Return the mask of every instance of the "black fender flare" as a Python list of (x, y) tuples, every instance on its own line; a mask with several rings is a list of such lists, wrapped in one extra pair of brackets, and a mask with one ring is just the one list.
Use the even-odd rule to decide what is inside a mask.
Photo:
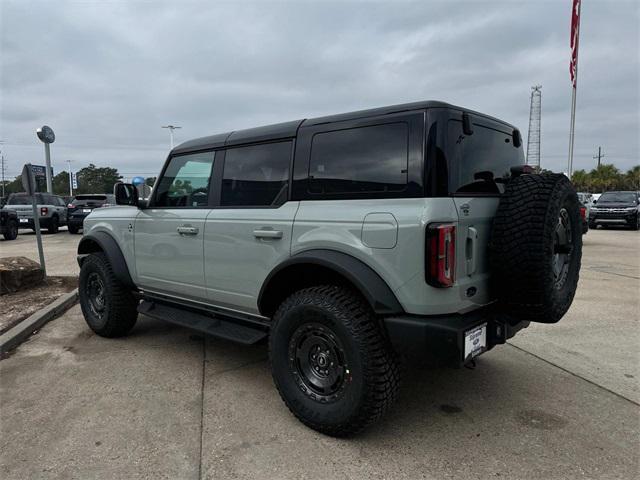
[(298, 264), (313, 264), (328, 268), (347, 279), (362, 294), (376, 314), (385, 315), (404, 313), (404, 310), (391, 289), (378, 273), (362, 261), (348, 254), (338, 251), (322, 249), (314, 249), (301, 252), (290, 257), (272, 270), (263, 283), (258, 298), (258, 306), (262, 311), (263, 297), (270, 283), (278, 274), (288, 267)]
[(132, 279), (124, 256), (117, 242), (112, 236), (105, 232), (100, 231), (83, 236), (78, 246), (78, 262), (81, 267), (84, 256), (101, 250), (105, 254), (116, 277), (125, 285), (130, 288), (135, 289), (136, 287)]

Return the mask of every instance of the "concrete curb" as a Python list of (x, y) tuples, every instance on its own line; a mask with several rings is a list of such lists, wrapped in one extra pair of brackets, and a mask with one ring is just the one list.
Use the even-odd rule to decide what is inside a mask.
[(0, 336), (0, 354), (4, 354), (17, 346), (26, 340), (34, 332), (50, 321), (59, 316), (76, 303), (78, 299), (78, 289), (73, 290), (73, 291), (63, 295), (50, 304), (36, 312), (10, 329)]

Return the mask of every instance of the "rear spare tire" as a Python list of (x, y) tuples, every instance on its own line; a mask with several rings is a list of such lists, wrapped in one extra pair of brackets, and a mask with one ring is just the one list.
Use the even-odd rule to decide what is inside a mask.
[(492, 236), (489, 249), (492, 275), (492, 287), (501, 310), (518, 320), (546, 323), (557, 323), (568, 310), (574, 297), (578, 282), (582, 249), (581, 220), (577, 195), (573, 186), (567, 177), (561, 174), (520, 175), (509, 182), (501, 199), (493, 224)]

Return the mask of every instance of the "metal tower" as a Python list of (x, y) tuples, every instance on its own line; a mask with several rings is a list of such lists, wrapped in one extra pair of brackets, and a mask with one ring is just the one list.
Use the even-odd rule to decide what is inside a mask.
[(528, 137), (526, 163), (534, 168), (539, 169), (540, 165), (541, 128), (541, 85), (532, 86)]

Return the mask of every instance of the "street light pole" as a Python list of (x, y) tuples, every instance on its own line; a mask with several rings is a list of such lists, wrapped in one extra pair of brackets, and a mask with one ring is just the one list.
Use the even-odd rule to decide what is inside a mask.
[(36, 130), (38, 138), (44, 143), (45, 149), (46, 174), (47, 192), (49, 193), (53, 193), (52, 182), (50, 154), (50, 144), (55, 141), (55, 135), (52, 129), (46, 125)]
[(181, 126), (167, 125), (168, 126), (163, 126), (160, 128), (165, 128), (169, 130), (170, 136), (170, 146), (172, 150), (174, 147), (174, 131), (175, 129), (179, 129), (183, 128)]

